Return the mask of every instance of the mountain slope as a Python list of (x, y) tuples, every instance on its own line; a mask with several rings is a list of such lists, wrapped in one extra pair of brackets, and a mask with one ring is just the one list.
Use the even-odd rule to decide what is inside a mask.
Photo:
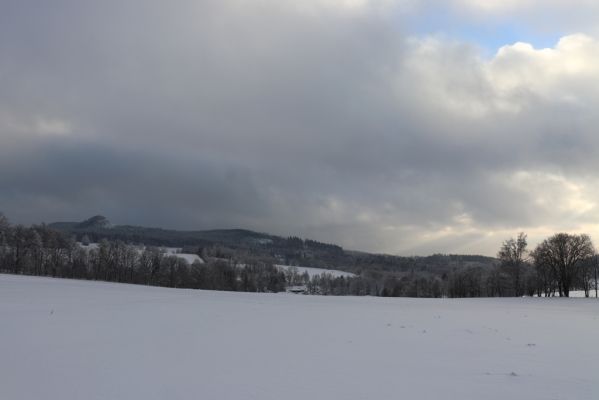
[(114, 225), (105, 217), (98, 215), (81, 222), (57, 222), (49, 224), (51, 228), (75, 235), (79, 239), (86, 234), (93, 242), (101, 239), (122, 240), (128, 242), (142, 243), (149, 245), (181, 247), (185, 246), (201, 246), (213, 243), (220, 243), (232, 245), (247, 244), (273, 241), (274, 236), (242, 229), (205, 230), (201, 231), (185, 231), (127, 225)]

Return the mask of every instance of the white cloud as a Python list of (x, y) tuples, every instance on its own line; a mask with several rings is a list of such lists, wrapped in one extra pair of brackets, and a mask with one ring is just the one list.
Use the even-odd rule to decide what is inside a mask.
[(495, 56), (488, 60), (481, 57), (475, 48), (466, 44), (433, 38), (412, 39), (410, 52), (405, 62), (410, 74), (404, 77), (409, 81), (417, 80), (420, 85), (419, 100), (464, 117), (482, 118), (496, 112), (521, 112), (529, 106), (535, 106), (541, 102), (564, 103), (577, 107), (587, 108), (596, 105), (599, 98), (599, 86), (593, 84), (599, 77), (599, 41), (583, 33), (562, 37), (554, 48), (536, 49), (530, 44), (521, 42), (501, 47)]
[(589, 106), (588, 101), (594, 98), (599, 92), (599, 87), (590, 83), (599, 78), (599, 42), (583, 33), (562, 37), (554, 48), (534, 49), (532, 45), (525, 43), (518, 43), (501, 47), (492, 61), (485, 67), (491, 83), (499, 95), (509, 98), (526, 91), (549, 100), (572, 102), (576, 104)]
[(465, 117), (480, 117), (486, 115), (494, 101), (494, 95), (490, 92), (492, 88), (485, 76), (484, 63), (477, 53), (475, 48), (467, 44), (449, 41), (433, 37), (412, 38), (404, 63), (406, 70), (400, 77), (399, 92), (404, 96), (405, 85), (414, 86), (414, 99), (421, 102), (421, 107), (437, 107)]

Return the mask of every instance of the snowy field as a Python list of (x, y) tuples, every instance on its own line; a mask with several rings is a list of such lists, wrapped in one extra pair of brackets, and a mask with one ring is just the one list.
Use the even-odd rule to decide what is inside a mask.
[(300, 296), (296, 295), (233, 293), (156, 288), (121, 284), (0, 275), (0, 400), (150, 399), (311, 399), (457, 399), (599, 400), (599, 302), (595, 299), (485, 299), (451, 300)]
[(201, 257), (196, 254), (188, 253), (181, 253), (182, 248), (162, 247), (161, 250), (168, 255), (177, 257), (186, 260), (190, 265), (197, 261), (202, 264), (206, 263)]
[[(182, 259), (185, 259), (190, 265), (197, 261), (203, 265), (205, 262), (201, 257), (196, 254), (188, 253), (182, 253), (182, 248), (166, 247), (160, 247), (160, 250), (165, 254), (171, 256), (175, 256)], [(91, 243), (84, 245), (78, 241), (78, 244), (88, 251), (93, 250), (99, 249), (99, 243)], [(144, 247), (137, 248), (138, 253), (142, 254)]]
[(278, 265), (274, 265), (278, 268), (285, 271), (290, 271), (294, 269), (297, 273), (301, 275), (307, 272), (310, 278), (321, 275), (329, 275), (335, 278), (338, 277), (355, 277), (356, 275), (352, 273), (338, 270), (325, 269), (319, 268), (304, 267), (300, 266)]

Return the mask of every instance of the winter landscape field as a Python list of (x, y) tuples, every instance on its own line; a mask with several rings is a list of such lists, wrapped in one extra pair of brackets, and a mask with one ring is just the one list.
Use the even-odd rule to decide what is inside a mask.
[(599, 398), (599, 335), (599, 301), (576, 298), (428, 299), (308, 296), (285, 294), (260, 294), (172, 289), (109, 283), (7, 275), (0, 275), (0, 398), (10, 400), (131, 399), (461, 399), (594, 400)]

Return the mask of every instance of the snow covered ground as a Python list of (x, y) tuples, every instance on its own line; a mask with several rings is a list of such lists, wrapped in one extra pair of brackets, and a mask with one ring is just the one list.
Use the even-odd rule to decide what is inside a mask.
[[(570, 291), (569, 296), (572, 297), (585, 297), (585, 292), (581, 290), (576, 290), (578, 291)], [(595, 292), (594, 288), (590, 291), (589, 296), (590, 297), (595, 297)]]
[(313, 277), (319, 275), (327, 274), (333, 277), (352, 277), (356, 276), (355, 274), (348, 272), (336, 270), (316, 268), (296, 266), (282, 265), (274, 265), (278, 268), (287, 271), (295, 269), (299, 275), (304, 274), (306, 271), (310, 277)]
[[(197, 261), (201, 264), (204, 264), (205, 262), (201, 257), (196, 254), (188, 253), (182, 253), (182, 248), (166, 247), (160, 247), (161, 251), (167, 255), (175, 256), (182, 259), (185, 259), (190, 265)], [(90, 243), (86, 245), (79, 243), (80, 246), (88, 251), (93, 250), (97, 250), (99, 247), (99, 243)], [(140, 254), (144, 251), (144, 247), (138, 247), (137, 250)]]
[(13, 400), (125, 399), (132, 400), (173, 399), (384, 399), (585, 400), (599, 400), (599, 302), (595, 299), (526, 298), (516, 299), (410, 299), (306, 296), (217, 292), (158, 288), (120, 284), (0, 275), (0, 399)]
[(190, 265), (197, 261), (198, 262), (202, 264), (204, 264), (205, 263), (203, 259), (199, 256), (197, 254), (187, 253), (182, 253), (180, 248), (165, 247), (161, 247), (161, 251), (162, 250), (168, 255), (173, 255), (179, 258), (185, 259)]
[[(569, 297), (574, 298), (584, 298), (585, 296), (585, 292), (582, 290), (575, 290), (569, 292)], [(594, 288), (590, 291), (589, 296), (590, 297), (594, 298), (595, 296), (595, 292)], [(559, 294), (557, 292), (553, 295), (556, 297), (559, 297)]]

